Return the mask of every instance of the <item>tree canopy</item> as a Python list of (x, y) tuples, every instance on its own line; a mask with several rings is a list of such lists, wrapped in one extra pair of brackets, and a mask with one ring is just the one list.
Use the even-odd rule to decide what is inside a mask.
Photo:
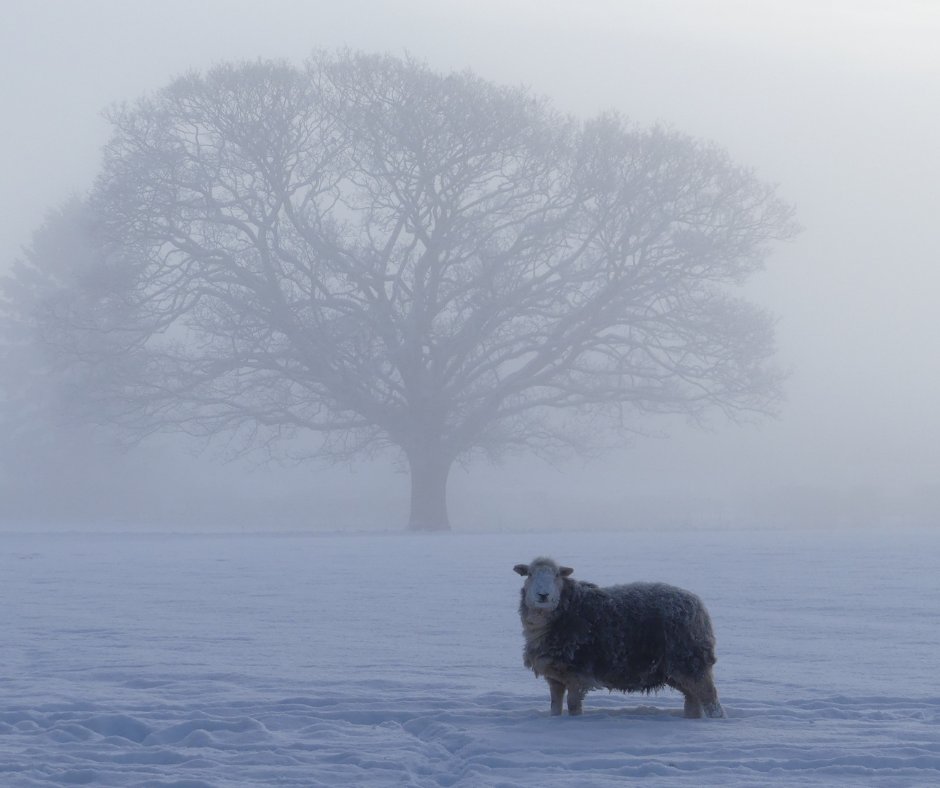
[(792, 209), (748, 169), (734, 164), (720, 148), (664, 128), (639, 129), (611, 113), (584, 122), (561, 114), (527, 90), (494, 85), (469, 73), (440, 74), (410, 59), (344, 53), (315, 55), (302, 67), (263, 61), (226, 65), (178, 79), (156, 94), (110, 112), (113, 134), (88, 206), (101, 259), (92, 297), (62, 315), (49, 310), (32, 319), (61, 327), (56, 335), (63, 350), (97, 365), (95, 393), (110, 417), (137, 434), (171, 428), (206, 436), (233, 431), (250, 446), (304, 433), (317, 435), (311, 453), (334, 460), (383, 449), (400, 451), (412, 478), (412, 529), (447, 528), (446, 479), (453, 462), (475, 453), (591, 447), (607, 436), (637, 429), (649, 413), (768, 412), (779, 395), (780, 374), (772, 366), (773, 324), (767, 313), (735, 296), (733, 288), (761, 266), (773, 242), (793, 235)]

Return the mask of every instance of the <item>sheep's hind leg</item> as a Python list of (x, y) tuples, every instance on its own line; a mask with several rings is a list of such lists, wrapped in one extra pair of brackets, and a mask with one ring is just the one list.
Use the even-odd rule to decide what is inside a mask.
[(703, 715), (703, 704), (696, 698), (689, 694), (684, 694), (684, 717), (691, 719), (700, 719)]
[(687, 687), (689, 682), (677, 681), (674, 677), (667, 680), (667, 685), (683, 693), (684, 699), (684, 717), (689, 718), (700, 718), (703, 712), (701, 704), (693, 693)]
[(725, 714), (718, 697), (718, 693), (714, 683), (711, 669), (708, 669), (698, 682), (696, 687), (699, 700), (701, 701), (704, 711), (706, 717), (713, 718), (723, 718)]
[(718, 694), (710, 670), (700, 677), (683, 677), (671, 685), (682, 691), (685, 697), (684, 716), (688, 718), (700, 718), (704, 716), (711, 718), (721, 718), (725, 716), (718, 698)]
[(546, 678), (550, 688), (551, 706), (551, 715), (557, 716), (562, 714), (565, 685), (561, 682), (550, 678)]
[(568, 686), (568, 697), (567, 702), (569, 715), (576, 716), (582, 714), (582, 702), (586, 693), (583, 689), (577, 686)]
[(705, 717), (713, 718), (723, 718), (726, 716), (720, 702), (717, 699), (713, 702), (704, 704)]

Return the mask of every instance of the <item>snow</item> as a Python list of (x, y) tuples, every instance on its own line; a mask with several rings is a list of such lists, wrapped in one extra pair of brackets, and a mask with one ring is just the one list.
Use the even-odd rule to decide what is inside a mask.
[[(475, 786), (619, 786), (630, 777), (648, 785), (836, 785), (901, 786), (940, 784), (940, 690), (937, 679), (940, 531), (866, 531), (501, 534), (309, 536), (285, 535), (234, 536), (29, 534), (0, 536), (0, 784), (7, 786)], [(547, 685), (523, 669), (517, 603), (521, 580), (511, 568), (544, 553), (575, 568), (575, 577), (602, 583), (657, 579), (692, 589), (707, 602), (718, 638), (717, 681), (727, 720), (684, 720), (678, 692), (648, 696), (590, 693), (582, 717), (550, 717)]]

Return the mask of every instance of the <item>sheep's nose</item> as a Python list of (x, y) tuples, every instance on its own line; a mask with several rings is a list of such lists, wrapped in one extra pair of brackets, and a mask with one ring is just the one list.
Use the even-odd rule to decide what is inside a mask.
[(538, 601), (541, 602), (546, 602), (548, 599), (549, 594), (539, 592), (538, 595)]

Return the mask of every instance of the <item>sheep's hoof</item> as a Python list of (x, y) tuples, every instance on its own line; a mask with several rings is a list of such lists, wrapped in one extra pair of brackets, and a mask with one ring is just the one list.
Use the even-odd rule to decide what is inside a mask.
[(705, 715), (710, 718), (723, 718), (726, 716), (720, 702), (713, 703), (706, 703), (704, 706)]

